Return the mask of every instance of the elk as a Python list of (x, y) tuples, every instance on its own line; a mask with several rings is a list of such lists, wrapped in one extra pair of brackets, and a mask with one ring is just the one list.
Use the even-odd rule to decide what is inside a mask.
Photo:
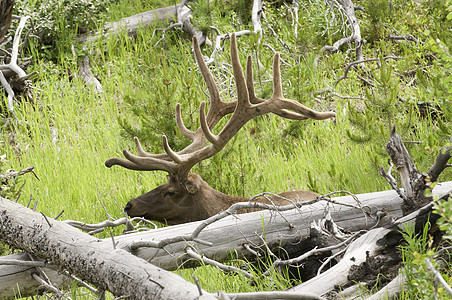
[[(307, 107), (294, 100), (283, 98), (278, 52), (274, 55), (273, 64), (273, 94), (267, 101), (255, 96), (251, 57), (247, 57), (246, 72), (246, 80), (239, 59), (235, 34), (232, 34), (230, 52), (237, 95), (237, 101), (226, 102), (221, 99), (218, 88), (211, 73), (203, 59), (197, 39), (193, 38), (194, 54), (201, 73), (206, 84), (209, 95), (209, 111), (205, 113), (206, 101), (201, 102), (199, 112), (200, 126), (195, 132), (187, 129), (182, 120), (180, 103), (176, 104), (176, 123), (179, 131), (187, 138), (193, 142), (182, 150), (175, 153), (169, 146), (167, 138), (164, 134), (162, 138), (165, 153), (153, 154), (144, 151), (138, 139), (134, 138), (135, 145), (138, 156), (132, 154), (126, 150), (122, 150), (125, 158), (114, 157), (108, 159), (105, 163), (107, 167), (118, 165), (128, 169), (142, 171), (152, 171), (159, 170), (168, 172), (168, 182), (128, 202), (123, 210), (131, 217), (140, 217), (170, 225), (185, 223), (205, 219), (227, 209), (233, 204), (239, 202), (249, 201), (250, 198), (227, 195), (210, 187), (198, 174), (190, 173), (191, 169), (198, 163), (213, 156), (222, 150), (226, 145), (248, 121), (257, 116), (272, 113), (288, 119), (299, 120), (313, 119), (320, 120), (335, 117), (335, 112), (318, 112)], [(319, 194), (308, 191), (292, 191), (279, 194), (281, 197), (274, 197), (274, 203), (279, 205), (288, 204), (287, 200), (280, 200), (284, 197), (296, 202), (315, 198)], [(227, 114), (232, 114), (226, 124), (216, 136), (211, 130)]]

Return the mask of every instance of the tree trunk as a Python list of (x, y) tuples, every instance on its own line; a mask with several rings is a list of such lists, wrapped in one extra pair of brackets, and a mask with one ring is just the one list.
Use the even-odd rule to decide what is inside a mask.
[[(119, 248), (115, 248), (111, 241), (107, 243), (86, 234), (62, 222), (53, 220), (9, 200), (0, 197), (0, 239), (13, 247), (21, 249), (46, 260), (50, 263), (75, 275), (101, 289), (111, 291), (116, 297), (125, 296), (129, 299), (196, 299), (200, 296), (196, 286), (187, 282), (174, 273), (163, 270)], [(22, 284), (18, 282), (19, 287), (22, 291)]]
[[(200, 233), (198, 239), (213, 243), (211, 247), (194, 242), (178, 242), (166, 245), (163, 249), (147, 247), (139, 247), (131, 252), (137, 256), (155, 265), (167, 270), (174, 270), (179, 267), (196, 267), (198, 263), (188, 258), (185, 252), (188, 243), (200, 254), (218, 261), (225, 261), (229, 259), (231, 251), (240, 257), (251, 257), (250, 253), (245, 249), (244, 244), (262, 244), (261, 235), (269, 245), (296, 241), (301, 242), (309, 239), (311, 222), (319, 220), (323, 218), (327, 207), (336, 224), (350, 231), (355, 231), (372, 228), (378, 222), (369, 216), (365, 216), (359, 209), (321, 201), (301, 208), (279, 213), (263, 211), (228, 217), (211, 224)], [(387, 191), (357, 195), (363, 209), (381, 217), (377, 226), (384, 226), (391, 225), (394, 219), (402, 217), (402, 200), (395, 191)], [(191, 234), (203, 221), (167, 227), (145, 232), (115, 237), (116, 247), (130, 251), (132, 245), (137, 242), (149, 241), (158, 242), (168, 239)], [(32, 294), (37, 285), (30, 276), (30, 267), (4, 266), (0, 265), (0, 298), (9, 297), (14, 297), (15, 282), (20, 282), (20, 291), (28, 291)], [(66, 228), (63, 235), (68, 239), (72, 240), (72, 231), (94, 242), (101, 249), (107, 249), (112, 252), (112, 239), (99, 240), (88, 236), (75, 229), (71, 228), (70, 235)], [(445, 182), (435, 186), (434, 193), (441, 195), (452, 190), (452, 182)], [(332, 198), (333, 202), (355, 205), (357, 201), (350, 196)], [(12, 208), (7, 200), (2, 200), (0, 204), (0, 210), (1, 216)], [(25, 227), (33, 219), (26, 216), (17, 225)], [(0, 217), (2, 231), (5, 226), (4, 217)], [(84, 252), (88, 256), (88, 249), (83, 247), (79, 250)], [(20, 211), (14, 208), (14, 215), (21, 215)], [(49, 226), (45, 223), (41, 225), (45, 231)], [(67, 256), (65, 249), (58, 255)], [(51, 243), (46, 241), (42, 247), (47, 248), (46, 243)], [(57, 239), (53, 243), (62, 244)], [(25, 251), (35, 251), (33, 247)], [(21, 295), (31, 295), (24, 292)]]

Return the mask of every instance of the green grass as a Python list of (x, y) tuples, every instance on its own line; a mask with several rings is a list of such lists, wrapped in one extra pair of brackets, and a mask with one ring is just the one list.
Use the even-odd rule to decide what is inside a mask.
[[(33, 80), (36, 103), (23, 102), (15, 107), (19, 122), (12, 128), (2, 127), (1, 135), (0, 154), (6, 154), (7, 163), (5, 168), (19, 169), (34, 165), (38, 180), (30, 174), (26, 175), (19, 202), (26, 205), (31, 197), (39, 201), (38, 210), (49, 216), (55, 216), (64, 209), (63, 218), (96, 223), (107, 218), (100, 201), (106, 206), (110, 215), (117, 218), (122, 217), (122, 207), (131, 199), (165, 182), (165, 172), (135, 172), (118, 167), (106, 168), (103, 164), (108, 157), (121, 156), (123, 148), (134, 152), (132, 138), (124, 133), (118, 121), (122, 119), (136, 126), (152, 126), (156, 141), (147, 140), (147, 148), (163, 152), (159, 136), (165, 132), (162, 126), (176, 128), (173, 111), (176, 102), (181, 102), (185, 121), (191, 129), (198, 126), (197, 108), (200, 102), (208, 100), (204, 94), (205, 87), (191, 57), (190, 43), (176, 31), (169, 32), (165, 42), (153, 48), (160, 36), (152, 37), (152, 30), (139, 30), (137, 39), (131, 40), (125, 33), (95, 43), (84, 50), (76, 49), (78, 55), (89, 54), (93, 72), (101, 81), (105, 93), (96, 95), (93, 88), (85, 86), (77, 76), (76, 58), (69, 52), (61, 52), (53, 62), (36, 59), (27, 72), (39, 71)], [(342, 74), (346, 61), (345, 54), (324, 55), (319, 66), (315, 69), (312, 64), (317, 53), (307, 53), (295, 44), (290, 44), (303, 59), (297, 61), (286, 52), (272, 36), (264, 41), (273, 45), (291, 65), (282, 67), (285, 95), (320, 110), (333, 109), (338, 115), (336, 121), (289, 121), (273, 115), (257, 118), (248, 123), (221, 153), (194, 168), (211, 186), (228, 194), (251, 196), (266, 191), (275, 192), (302, 189), (325, 193), (343, 189), (355, 194), (390, 189), (378, 174), (377, 165), (386, 166), (387, 157), (375, 154), (376, 145), (354, 143), (347, 137), (346, 132), (351, 126), (348, 116), (348, 101), (337, 97), (329, 98), (319, 104), (310, 93), (327, 88)], [(214, 268), (206, 267), (181, 272), (188, 281), (193, 275), (199, 278), (203, 288), (210, 291), (223, 290), (236, 292), (270, 288), (285, 289), (287, 282), (274, 287), (280, 280), (274, 277), (254, 288), (239, 275), (224, 275)], [(271, 91), (271, 54), (267, 49), (250, 46), (254, 38), (245, 36), (238, 39), (241, 62), (244, 66), (246, 55), (259, 56), (262, 64), (258, 69), (254, 63), (257, 95), (267, 97)], [(440, 139), (431, 133), (437, 129), (434, 120), (416, 118), (413, 122), (416, 131), (407, 135), (414, 140), (424, 141), (431, 138), (430, 147)], [(437, 154), (423, 144), (411, 144), (409, 149), (419, 168), (426, 172)], [(123, 6), (132, 7), (137, 12), (156, 7), (155, 2), (123, 1), (111, 8), (110, 21), (129, 14), (129, 10), (122, 10)], [(427, 77), (425, 86), (410, 88), (400, 83), (401, 96), (426, 99), (434, 94), (431, 77)], [(349, 77), (338, 85), (336, 92), (350, 96), (363, 96), (363, 86), (352, 71)], [(148, 119), (155, 124), (143, 124), (134, 114), (128, 99), (137, 99), (157, 111), (148, 114)], [(382, 51), (369, 45), (365, 49), (365, 57), (374, 57), (375, 51)], [(227, 44), (218, 59), (230, 62)], [(174, 143), (179, 146), (185, 143), (180, 134), (174, 133)], [(449, 169), (440, 177), (440, 181), (452, 180), (452, 173)], [(165, 95), (164, 80), (171, 78), (170, 93)], [(282, 32), (289, 34), (290, 23), (281, 22)], [(406, 65), (394, 61), (400, 68), (411, 69), (413, 62)], [(441, 73), (441, 66), (432, 67), (432, 74)], [(387, 55), (402, 50), (386, 47)], [(268, 19), (276, 18), (279, 14), (268, 11)], [(31, 53), (39, 54), (39, 46), (32, 46)], [(309, 45), (321, 41), (305, 37)], [(410, 54), (422, 49), (402, 49)], [(364, 70), (375, 68), (376, 64), (367, 64)], [(188, 95), (187, 81), (193, 84)], [(293, 37), (287, 37), (288, 42), (297, 43)], [(352, 100), (353, 105), (362, 105), (359, 100)], [(160, 126), (158, 117), (166, 119)], [(304, 28), (313, 32), (318, 28)], [(59, 49), (70, 49), (67, 44)], [(205, 49), (205, 54), (210, 55), (210, 49)]]

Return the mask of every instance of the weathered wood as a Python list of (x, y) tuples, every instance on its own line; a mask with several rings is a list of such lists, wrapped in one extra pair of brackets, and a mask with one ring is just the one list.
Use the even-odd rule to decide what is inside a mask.
[(53, 220), (11, 201), (0, 197), (0, 240), (14, 247), (22, 249), (39, 257), (45, 259), (50, 263), (64, 269), (103, 290), (107, 290), (118, 296), (125, 296), (129, 299), (196, 299), (200, 296), (196, 286), (187, 282), (174, 273), (166, 271), (147, 263), (141, 259), (119, 248), (114, 248), (113, 244), (104, 243), (92, 236), (86, 234), (62, 222)]
[[(407, 226), (414, 226), (418, 219), (431, 210), (431, 205), (427, 205), (414, 212), (397, 220), (394, 224), (388, 228), (379, 227), (371, 230), (350, 244), (350, 245), (340, 262), (325, 272), (308, 281), (289, 290), (302, 293), (313, 293), (319, 296), (322, 296), (351, 281), (348, 276), (352, 267), (365, 263), (368, 257), (374, 257), (380, 254), (384, 251), (398, 243), (401, 238), (400, 231)], [(395, 293), (394, 290), (402, 285), (396, 285), (396, 281), (391, 283), (387, 288), (387, 292)], [(437, 195), (441, 197), (452, 193), (450, 187)]]
[(86, 85), (94, 87), (96, 93), (103, 93), (102, 85), (101, 84), (98, 79), (94, 76), (91, 70), (89, 62), (89, 57), (85, 55), (84, 57), (83, 55), (82, 60), (81, 60), (77, 62), (79, 69), (78, 74), (82, 80)]
[[(2, 262), (6, 260), (17, 260), (23, 262), (27, 262), (31, 260), (28, 253), (23, 252), (0, 257), (0, 299), (15, 299), (20, 298), (20, 295), (26, 296), (39, 294), (42, 289), (41, 284), (32, 278), (32, 274), (37, 273), (36, 267), (27, 266), (9, 265), (2, 265)], [(73, 280), (61, 275), (58, 271), (46, 268), (45, 267), (45, 272), (48, 277), (55, 286), (70, 286)]]
[[(288, 211), (281, 214), (275, 212), (263, 211), (228, 217), (209, 226), (199, 235), (199, 239), (213, 243), (212, 247), (196, 243), (191, 243), (199, 252), (207, 257), (222, 261), (228, 260), (231, 249), (239, 257), (246, 257), (250, 255), (244, 246), (244, 242), (261, 244), (260, 234), (264, 236), (267, 244), (275, 244), (285, 240), (303, 239), (310, 236), (310, 224), (323, 218), (327, 209), (330, 213), (332, 218), (337, 225), (352, 232), (370, 228), (376, 225), (377, 220), (364, 215), (360, 210), (350, 207), (321, 201), (311, 205)], [(392, 224), (393, 220), (402, 217), (402, 200), (394, 190), (356, 195), (363, 208), (371, 212), (374, 216), (381, 215), (377, 226), (386, 226)], [(182, 265), (186, 267), (192, 266), (195, 262), (184, 260), (188, 259), (184, 252), (187, 243), (181, 242), (166, 246), (164, 250), (151, 248), (140, 248), (132, 253), (156, 265), (168, 270), (174, 270)], [(166, 238), (190, 234), (203, 221), (163, 228), (155, 231), (117, 237), (118, 247), (128, 248), (131, 243), (139, 241), (159, 241)], [(440, 195), (452, 190), (452, 182), (445, 182), (435, 186), (434, 193)], [(350, 196), (331, 198), (336, 202), (355, 206), (355, 200)], [(177, 261), (173, 258), (177, 256)]]
[(358, 265), (366, 261), (366, 252), (368, 252), (371, 257), (383, 249), (385, 245), (378, 245), (377, 241), (383, 238), (392, 230), (380, 227), (370, 231), (353, 242), (339, 263), (330, 269), (308, 281), (291, 289), (291, 291), (304, 292), (311, 292), (317, 295), (323, 295), (330, 292), (337, 286), (343, 285), (348, 282), (347, 276), (351, 267), (355, 265)]
[(93, 42), (99, 39), (109, 37), (107, 36), (116, 35), (123, 30), (127, 31), (129, 36), (136, 36), (138, 28), (152, 27), (159, 23), (170, 22), (176, 19), (176, 13), (180, 6), (180, 5), (166, 7), (148, 11), (128, 17), (122, 19), (116, 22), (107, 22), (100, 33), (90, 33), (78, 36), (78, 41), (82, 43)]
[[(371, 228), (377, 221), (365, 216), (362, 212), (356, 209), (322, 201), (315, 204), (285, 212), (281, 215), (275, 212), (263, 211), (228, 217), (210, 225), (201, 232), (199, 238), (205, 241), (212, 242), (212, 247), (193, 242), (189, 242), (199, 253), (219, 261), (226, 261), (233, 250), (240, 258), (250, 256), (249, 252), (243, 246), (245, 242), (261, 244), (260, 234), (270, 244), (282, 242), (286, 240), (303, 239), (309, 237), (310, 226), (311, 222), (323, 218), (326, 209), (328, 208), (333, 219), (338, 225), (351, 231)], [(390, 225), (396, 219), (402, 216), (402, 200), (395, 191), (387, 191), (357, 195), (362, 207), (375, 215), (385, 213), (380, 219), (379, 226)], [(164, 249), (140, 248), (132, 253), (166, 270), (174, 270), (179, 267), (191, 267), (197, 265), (196, 262), (190, 261), (184, 250), (188, 246), (184, 241), (166, 246)], [(131, 244), (138, 241), (153, 241), (157, 242), (165, 239), (184, 235), (192, 233), (203, 221), (196, 222), (173, 226), (151, 231), (115, 237), (117, 248), (128, 249)], [(11, 282), (20, 277), (21, 290), (27, 289), (34, 281), (26, 275), (19, 277), (28, 268), (22, 267), (12, 268), (0, 265), (0, 291), (7, 290), (7, 286), (2, 285), (2, 281), (7, 279)], [(452, 190), (452, 182), (445, 182), (435, 186), (434, 193), (441, 195)], [(356, 204), (355, 200), (350, 196), (331, 198), (336, 202)], [(111, 248), (111, 238), (97, 242)], [(12, 291), (16, 286), (9, 287), (10, 294), (0, 294), (0, 298), (13, 295)], [(0, 211), (4, 210), (0, 206)]]

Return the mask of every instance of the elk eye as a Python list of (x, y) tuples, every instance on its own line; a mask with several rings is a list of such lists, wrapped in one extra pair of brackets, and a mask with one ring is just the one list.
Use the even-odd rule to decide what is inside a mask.
[(176, 193), (173, 191), (168, 191), (165, 193), (165, 197), (173, 197)]

